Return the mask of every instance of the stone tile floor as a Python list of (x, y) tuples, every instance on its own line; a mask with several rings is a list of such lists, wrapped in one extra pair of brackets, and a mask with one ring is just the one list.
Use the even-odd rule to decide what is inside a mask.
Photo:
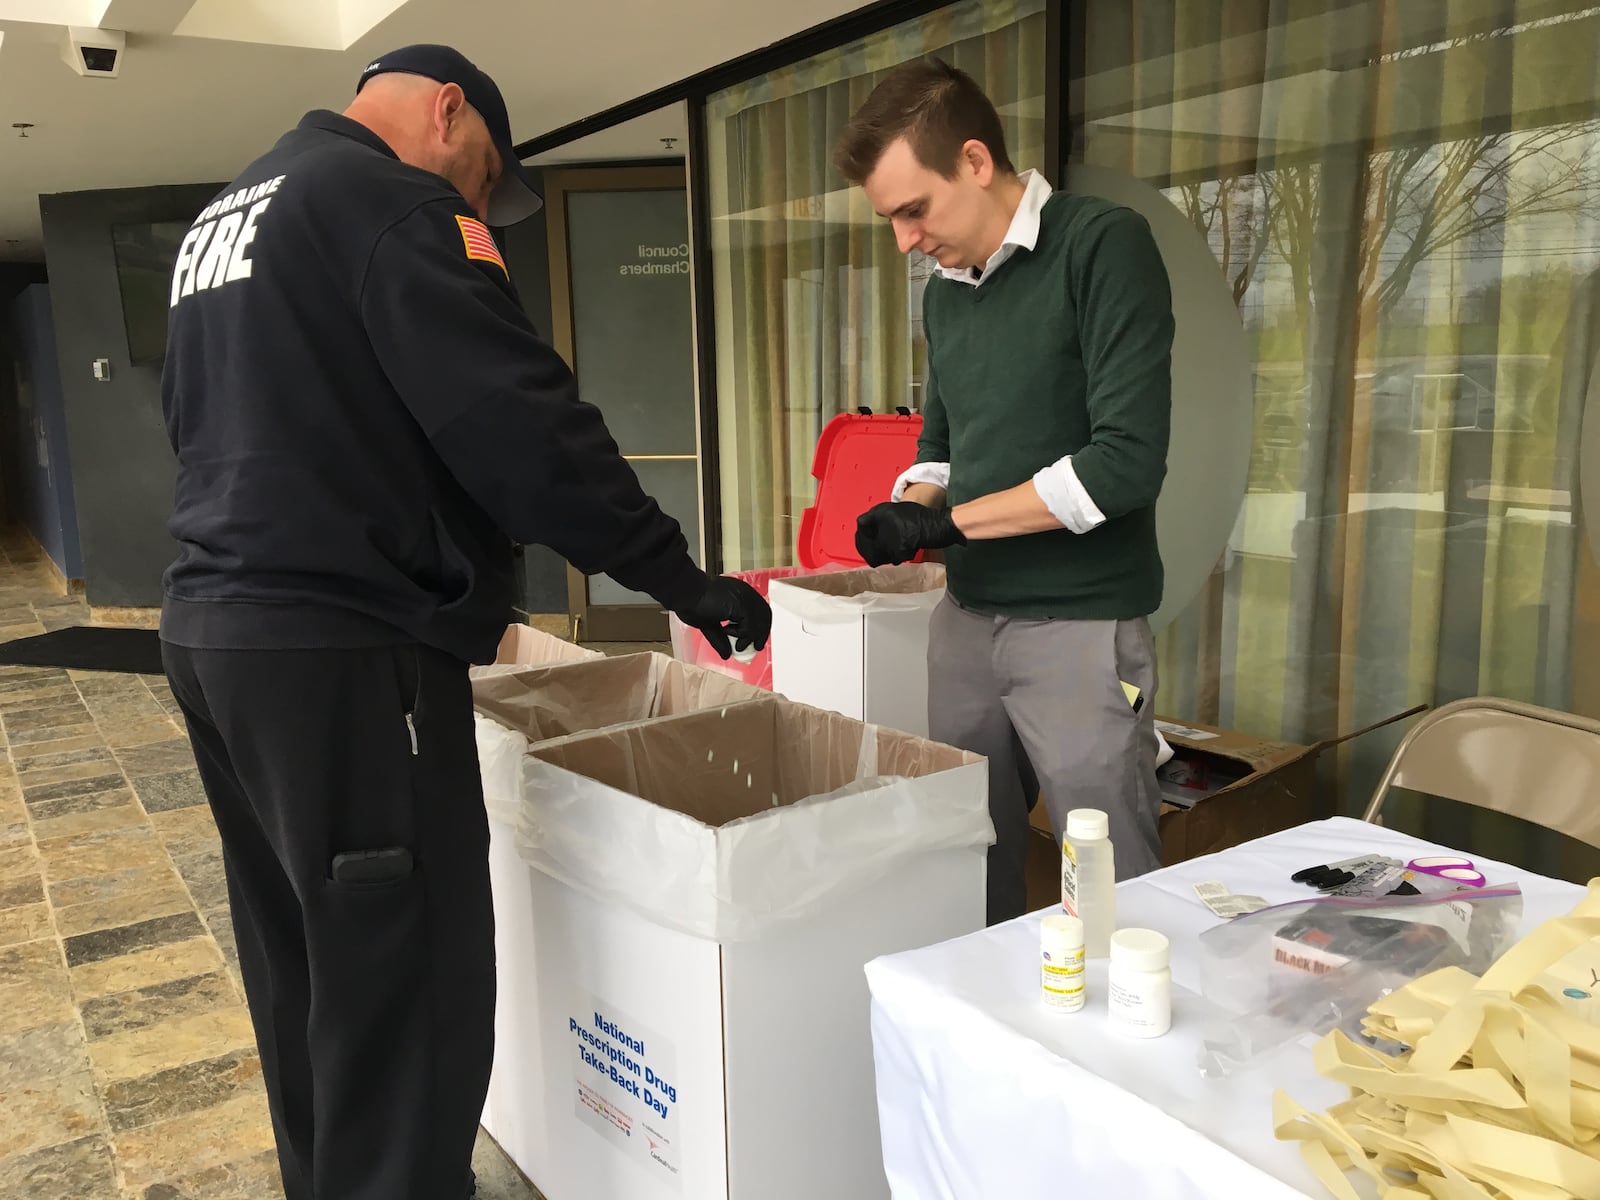
[[(172, 693), (161, 677), (0, 666), (0, 1197), (12, 1200), (261, 1200), (282, 1196), (256, 1049), (240, 983), (218, 842)], [(0, 533), (0, 642), (90, 621), (83, 599), (63, 595), (30, 537)], [(483, 1200), (528, 1200), (536, 1195), (489, 1138), (480, 1136), (474, 1163)]]

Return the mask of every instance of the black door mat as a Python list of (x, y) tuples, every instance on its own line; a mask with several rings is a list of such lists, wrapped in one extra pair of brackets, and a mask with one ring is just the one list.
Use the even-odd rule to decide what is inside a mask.
[(164, 673), (158, 631), (120, 627), (72, 627), (40, 635), (0, 643), (0, 665), (32, 666), (159, 675)]

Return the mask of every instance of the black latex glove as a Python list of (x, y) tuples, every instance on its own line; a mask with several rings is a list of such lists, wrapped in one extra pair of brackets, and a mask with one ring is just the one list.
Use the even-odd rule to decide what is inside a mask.
[(866, 563), (875, 567), (906, 562), (922, 550), (943, 548), (966, 543), (966, 538), (956, 526), (950, 508), (934, 507), (903, 501), (880, 503), (859, 516), (855, 541), (858, 552)]
[(677, 611), (676, 615), (686, 624), (699, 630), (724, 661), (730, 657), (735, 647), (741, 652), (752, 648), (759, 650), (765, 647), (771, 630), (771, 610), (766, 600), (749, 584), (728, 576), (707, 577), (705, 590), (694, 603)]

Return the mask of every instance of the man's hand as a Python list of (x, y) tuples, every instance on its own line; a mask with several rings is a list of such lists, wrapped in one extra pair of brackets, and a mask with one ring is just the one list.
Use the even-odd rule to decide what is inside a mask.
[(857, 522), (856, 547), (863, 560), (873, 567), (906, 562), (921, 550), (938, 549), (965, 543), (967, 539), (956, 525), (950, 509), (946, 507), (930, 507), (914, 502), (901, 501), (880, 503), (859, 516)]
[(766, 600), (749, 584), (729, 576), (707, 577), (704, 591), (693, 604), (677, 611), (676, 615), (686, 624), (699, 630), (723, 660), (728, 660), (735, 647), (741, 652), (750, 649), (760, 650), (766, 645), (771, 629), (771, 610)]

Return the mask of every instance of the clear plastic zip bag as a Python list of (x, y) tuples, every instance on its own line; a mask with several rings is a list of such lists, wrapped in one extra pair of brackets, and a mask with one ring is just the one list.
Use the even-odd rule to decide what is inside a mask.
[(1200, 1067), (1206, 1075), (1226, 1075), (1291, 1042), (1339, 1029), (1361, 1044), (1374, 1045), (1361, 1029), (1368, 1007), (1391, 992), (1432, 971), (1455, 965), (1478, 975), (1513, 944), (1521, 920), (1523, 895), (1516, 885), (1460, 890), (1447, 895), (1389, 896), (1376, 899), (1324, 897), (1266, 908), (1202, 934), (1202, 991), (1206, 1009)]

